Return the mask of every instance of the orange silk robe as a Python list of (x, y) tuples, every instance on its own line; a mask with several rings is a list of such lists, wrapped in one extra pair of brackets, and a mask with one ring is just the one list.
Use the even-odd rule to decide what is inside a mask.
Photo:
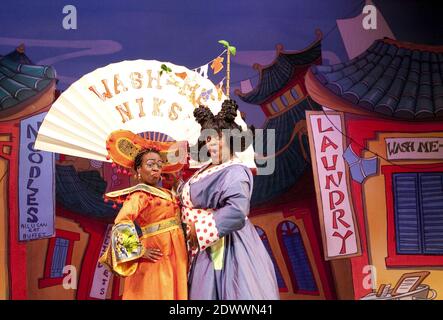
[[(139, 238), (142, 245), (141, 251), (115, 266), (114, 270), (125, 277), (123, 300), (187, 300), (187, 253), (183, 231), (180, 224), (179, 227), (167, 231), (149, 235), (144, 235)], [(180, 211), (175, 198), (171, 194), (169, 190), (161, 188), (160, 190), (168, 194), (172, 198), (168, 200), (146, 191), (135, 191), (128, 195), (115, 221), (115, 227), (120, 224), (136, 222), (142, 228), (169, 218), (179, 217)], [(156, 262), (152, 262), (142, 256), (146, 248), (159, 248), (164, 255)]]

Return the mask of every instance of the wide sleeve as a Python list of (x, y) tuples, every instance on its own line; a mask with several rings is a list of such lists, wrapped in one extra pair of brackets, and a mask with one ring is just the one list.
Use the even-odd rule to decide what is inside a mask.
[(104, 264), (114, 272), (121, 276), (130, 276), (135, 272), (138, 266), (138, 259), (144, 255), (145, 249), (140, 240), (134, 224), (134, 221), (140, 213), (145, 205), (146, 199), (146, 195), (142, 192), (136, 192), (138, 193), (131, 194), (124, 203), (115, 220), (111, 233), (110, 245), (100, 259), (100, 263)]
[(218, 200), (218, 205), (211, 215), (199, 217), (195, 223), (197, 237), (201, 249), (204, 249), (212, 245), (221, 238), (235, 231), (243, 228), (249, 212), (252, 187), (252, 177), (247, 167), (241, 166), (237, 166), (231, 169), (223, 176), (223, 180), (220, 184), (220, 196)]

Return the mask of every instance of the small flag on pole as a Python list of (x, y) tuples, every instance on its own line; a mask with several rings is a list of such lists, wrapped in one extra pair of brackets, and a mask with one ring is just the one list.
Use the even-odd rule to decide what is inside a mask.
[(208, 78), (208, 74), (207, 76), (208, 70), (208, 66), (209, 68), (208, 64), (205, 65), (200, 67), (198, 72), (200, 75), (201, 76), (205, 78), (206, 79)]
[(224, 58), (222, 57), (218, 57), (214, 59), (211, 65), (211, 69), (213, 70), (214, 74), (216, 74), (222, 70), (224, 66), (223, 65)]
[(183, 72), (179, 73), (175, 73), (175, 75), (183, 80), (186, 79), (187, 75), (187, 74), (186, 72)]

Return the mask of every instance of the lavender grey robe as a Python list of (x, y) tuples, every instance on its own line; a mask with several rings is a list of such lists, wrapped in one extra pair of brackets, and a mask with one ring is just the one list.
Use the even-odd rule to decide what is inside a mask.
[[(250, 201), (253, 185), (253, 179), (249, 168), (240, 164), (233, 164), (190, 184), (190, 199), (194, 208), (208, 208), (215, 209), (213, 215), (218, 233), (220, 238), (224, 237), (224, 246), (221, 270), (215, 270), (210, 248), (199, 251), (193, 260), (189, 274), (189, 299), (194, 300), (224, 300), (279, 299), (279, 292), (273, 263), (253, 225), (247, 217), (249, 213)], [(183, 188), (180, 188), (182, 202), (183, 200)]]

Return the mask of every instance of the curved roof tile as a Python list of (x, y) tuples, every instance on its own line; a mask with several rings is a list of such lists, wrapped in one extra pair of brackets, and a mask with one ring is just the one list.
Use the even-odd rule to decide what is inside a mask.
[(443, 47), (424, 46), (387, 39), (376, 40), (364, 53), (349, 61), (331, 66), (312, 66), (311, 70), (317, 80), (326, 88), (338, 96), (358, 107), (390, 117), (413, 120), (424, 120), (443, 117)]
[(0, 113), (20, 105), (27, 100), (46, 90), (56, 78), (56, 73), (54, 68), (50, 66), (43, 66), (33, 65), (30, 59), (23, 53), (24, 47), (22, 46), (5, 56), (0, 56)]

